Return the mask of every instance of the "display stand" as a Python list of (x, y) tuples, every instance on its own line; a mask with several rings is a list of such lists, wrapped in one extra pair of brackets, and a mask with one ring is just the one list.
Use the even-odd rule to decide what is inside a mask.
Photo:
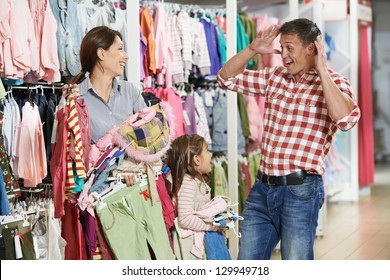
[[(345, 20), (331, 21), (325, 21), (325, 31), (330, 34), (336, 43), (336, 49), (329, 64), (331, 68), (348, 78), (353, 89), (356, 97), (358, 96), (358, 42), (358, 23), (357, 12), (358, 6), (357, 1), (349, 0), (349, 13)], [(341, 132), (336, 136), (339, 146), (340, 158), (346, 169), (340, 176), (338, 182), (328, 186), (328, 198), (329, 202), (357, 202), (359, 198), (358, 165), (358, 129), (356, 125), (353, 129), (347, 132)], [(349, 40), (345, 40), (346, 36)]]

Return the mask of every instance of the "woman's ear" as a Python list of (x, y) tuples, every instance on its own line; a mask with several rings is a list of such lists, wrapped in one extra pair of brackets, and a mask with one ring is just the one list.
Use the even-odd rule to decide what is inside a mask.
[(103, 60), (105, 55), (105, 50), (102, 48), (98, 48), (97, 51), (97, 55), (100, 60)]

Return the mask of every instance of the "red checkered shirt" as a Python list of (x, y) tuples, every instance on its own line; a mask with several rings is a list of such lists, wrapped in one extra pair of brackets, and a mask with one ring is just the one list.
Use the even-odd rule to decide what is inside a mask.
[(280, 67), (266, 68), (258, 71), (246, 70), (240, 74), (225, 80), (218, 75), (218, 80), (222, 87), (234, 91), (249, 94), (260, 94), (265, 97), (264, 131), (262, 136), (261, 155), (259, 170), (268, 175), (286, 175), (301, 170), (316, 174), (323, 174), (325, 167), (325, 157), (329, 151), (335, 134), (338, 129), (346, 131), (352, 128), (358, 121), (360, 117), (360, 110), (355, 101), (351, 87), (347, 79), (329, 68), (329, 73), (342, 93), (352, 97), (355, 102), (354, 108), (350, 114), (336, 122), (332, 121), (329, 115), (323, 94), (320, 78), (314, 69), (304, 74), (298, 82), (288, 73), (286, 68)]

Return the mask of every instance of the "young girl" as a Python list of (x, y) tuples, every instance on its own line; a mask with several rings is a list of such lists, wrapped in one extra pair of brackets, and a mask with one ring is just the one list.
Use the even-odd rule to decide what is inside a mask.
[(190, 260), (205, 259), (204, 248), (204, 235), (206, 231), (218, 231), (222, 232), (227, 229), (213, 225), (211, 218), (199, 214), (203, 206), (210, 202), (210, 188), (207, 183), (209, 178), (208, 173), (212, 171), (211, 160), (212, 155), (209, 151), (205, 139), (198, 135), (184, 135), (175, 139), (172, 144), (172, 148), (167, 152), (167, 164), (171, 170), (172, 180), (172, 193), (176, 208), (177, 214), (176, 229), (173, 235), (174, 249), (177, 259), (186, 260)]

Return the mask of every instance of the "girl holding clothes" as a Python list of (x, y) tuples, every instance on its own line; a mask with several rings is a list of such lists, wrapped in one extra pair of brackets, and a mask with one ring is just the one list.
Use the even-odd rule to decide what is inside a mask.
[[(212, 155), (204, 138), (198, 135), (184, 135), (175, 139), (172, 144), (172, 148), (167, 152), (167, 164), (171, 170), (172, 182), (172, 193), (177, 213), (176, 229), (173, 235), (174, 251), (177, 259), (184, 260), (193, 260), (206, 259), (205, 248), (204, 244), (205, 232), (218, 232), (223, 237), (222, 232), (228, 229), (213, 225), (212, 216), (226, 210), (229, 203), (229, 199), (218, 197), (211, 201), (211, 190), (207, 183), (209, 178), (208, 175), (212, 170), (211, 159)], [(227, 252), (227, 246), (224, 244), (223, 252)]]

